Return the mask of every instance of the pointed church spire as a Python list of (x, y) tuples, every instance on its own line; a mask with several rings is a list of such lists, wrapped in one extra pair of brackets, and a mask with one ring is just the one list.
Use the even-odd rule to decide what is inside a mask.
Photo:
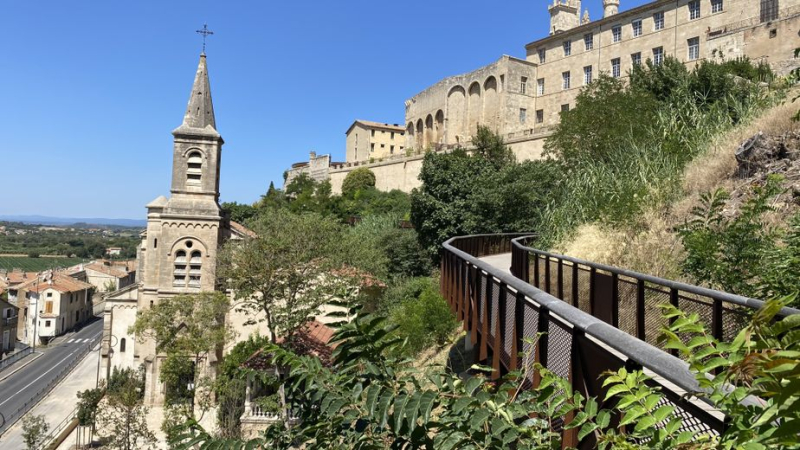
[(215, 118), (210, 89), (205, 53), (201, 53), (200, 59), (190, 97), (184, 119), (180, 129), (186, 128), (203, 129), (209, 128), (216, 130)]

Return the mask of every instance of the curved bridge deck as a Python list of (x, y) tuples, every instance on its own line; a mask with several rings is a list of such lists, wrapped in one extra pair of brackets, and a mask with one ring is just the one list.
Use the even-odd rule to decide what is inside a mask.
[[(465, 329), (469, 343), (475, 346), (478, 361), (491, 366), (495, 378), (508, 371), (532, 368), (533, 363), (538, 363), (571, 382), (572, 386), (586, 397), (597, 397), (602, 409), (605, 391), (602, 385), (602, 373), (624, 367), (630, 370), (640, 369), (652, 377), (648, 384), (659, 387), (664, 395), (663, 404), (671, 404), (683, 421), (683, 429), (695, 432), (720, 433), (724, 426), (724, 417), (702, 401), (689, 399), (683, 394), (699, 392), (698, 383), (685, 362), (656, 346), (661, 327), (669, 323), (662, 317), (659, 305), (669, 303), (689, 312), (697, 312), (716, 338), (722, 340), (729, 340), (746, 324), (749, 313), (763, 305), (761, 301), (663, 279), (538, 250), (528, 246), (536, 236), (518, 235), (477, 235), (453, 238), (445, 243), (441, 263), (441, 291)], [(596, 443), (591, 435), (578, 442), (576, 430), (563, 431), (564, 445), (582, 448), (594, 448)], [(538, 382), (538, 376), (530, 370), (526, 375), (534, 387)], [(780, 315), (797, 314), (797, 310), (785, 308)]]

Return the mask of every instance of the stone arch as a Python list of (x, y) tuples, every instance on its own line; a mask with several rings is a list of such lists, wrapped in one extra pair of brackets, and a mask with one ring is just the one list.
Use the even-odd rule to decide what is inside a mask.
[(447, 115), (447, 123), (446, 144), (458, 144), (461, 136), (465, 134), (466, 115), (466, 91), (462, 86), (458, 85), (452, 88), (448, 94), (446, 107)]
[[(189, 249), (194, 248), (201, 251), (204, 255), (208, 255), (208, 249), (206, 245), (198, 238), (194, 236), (184, 236), (175, 241), (170, 250), (170, 254), (173, 254), (176, 250), (181, 249)], [(188, 241), (192, 241), (193, 243), (191, 247), (187, 246), (186, 243)], [(197, 247), (199, 244), (199, 248)]]
[(424, 126), (423, 121), (421, 118), (417, 121), (415, 134), (416, 134), (415, 146), (418, 151), (424, 148), (424, 143), (423, 139), (424, 135)]
[(431, 114), (428, 114), (425, 120), (424, 146), (424, 148), (429, 148), (435, 141), (435, 135), (433, 118)]
[(489, 76), (484, 83), (484, 99), (483, 122), (490, 128), (494, 130), (498, 129), (498, 120), (499, 100), (497, 79), (493, 76)]
[(438, 110), (435, 116), (435, 144), (443, 144), (444, 128), (444, 113), (442, 110)]
[(468, 91), (468, 113), (467, 132), (470, 137), (476, 133), (478, 123), (481, 123), (482, 109), (481, 87), (480, 83), (476, 81), (471, 84)]

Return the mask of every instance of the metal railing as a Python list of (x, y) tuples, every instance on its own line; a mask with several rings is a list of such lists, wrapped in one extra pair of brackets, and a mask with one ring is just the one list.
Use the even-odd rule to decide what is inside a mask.
[(40, 444), (35, 448), (38, 450), (42, 450), (52, 445), (57, 439), (67, 428), (71, 426), (72, 422), (78, 420), (77, 416), (78, 408), (76, 407), (62, 422), (57, 425), (42, 439)]
[(33, 351), (31, 347), (26, 347), (25, 349), (21, 350), (10, 355), (0, 361), (0, 374), (6, 369), (22, 359), (27, 356), (31, 354)]
[[(697, 313), (704, 325), (710, 329), (714, 338), (721, 341), (731, 341), (748, 321), (752, 312), (763, 305), (763, 301), (687, 284), (536, 249), (526, 245), (535, 241), (536, 237), (530, 235), (512, 240), (512, 258), (511, 271), (516, 277), (629, 334), (656, 346), (663, 345), (657, 341), (661, 328), (669, 323), (663, 316), (659, 305), (670, 304), (688, 313)], [(778, 315), (783, 316), (800, 313), (794, 308), (784, 308)]]
[[(601, 407), (611, 407), (603, 402), (606, 390), (602, 385), (602, 373), (624, 367), (630, 370), (643, 369), (653, 377), (647, 384), (659, 387), (664, 397), (659, 405), (668, 404), (675, 407), (675, 414), (683, 419), (681, 431), (718, 434), (724, 430), (724, 417), (705, 404), (687, 398), (684, 394), (699, 392), (699, 386), (687, 363), (536, 287), (483, 261), (478, 257), (505, 252), (513, 248), (511, 271), (524, 276), (528, 271), (531, 255), (530, 250), (518, 243), (520, 235), (479, 235), (453, 238), (445, 242), (441, 262), (441, 291), (476, 347), (476, 359), (491, 365), (495, 378), (507, 371), (523, 369), (522, 364), (538, 363), (567, 380), (586, 397), (597, 397)], [(560, 425), (555, 429), (563, 434), (564, 445), (582, 448), (594, 448), (596, 443), (592, 434), (578, 441), (577, 430), (565, 430)], [(527, 371), (528, 382), (535, 386), (539, 382), (537, 374)], [(600, 284), (596, 281), (593, 288), (600, 293)], [(521, 354), (532, 356), (524, 360)], [(559, 265), (563, 274), (564, 262)]]
[(75, 368), (91, 350), (92, 346), (95, 345), (97, 338), (84, 344), (82, 349), (68, 365), (63, 367), (53, 379), (45, 385), (38, 387), (39, 391), (10, 415), (6, 417), (0, 415), (0, 436), (25, 414), (47, 395), (55, 386), (61, 382), (63, 378)]

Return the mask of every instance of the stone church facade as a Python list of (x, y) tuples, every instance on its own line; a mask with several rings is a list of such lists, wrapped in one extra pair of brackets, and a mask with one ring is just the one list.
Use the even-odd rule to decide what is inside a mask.
[(468, 148), (478, 124), (489, 126), (502, 136), (520, 161), (541, 157), (545, 140), (554, 126), (558, 124), (561, 112), (575, 106), (575, 99), (581, 88), (603, 73), (624, 79), (634, 65), (674, 56), (691, 68), (701, 60), (721, 60), (745, 56), (771, 65), (781, 75), (800, 65), (794, 55), (794, 49), (800, 47), (800, 0), (656, 0), (632, 9), (620, 11), (620, 0), (602, 0), (604, 17), (593, 22), (583, 8), (581, 0), (555, 0), (548, 6), (550, 25), (547, 36), (527, 44), (524, 60), (507, 56), (469, 73), (446, 78), (405, 101), (406, 153), (371, 161), (363, 159), (330, 165), (329, 176), (334, 193), (339, 193), (346, 174), (360, 166), (375, 171), (378, 189), (399, 189), (407, 191), (419, 185), (417, 178), (423, 151), (439, 151), (461, 146)]
[[(135, 321), (137, 312), (151, 307), (163, 299), (178, 295), (217, 290), (217, 254), (223, 244), (229, 239), (241, 238), (247, 231), (224, 215), (219, 205), (219, 191), (221, 152), (224, 141), (216, 129), (216, 125), (205, 54), (201, 54), (186, 112), (182, 124), (172, 132), (174, 138), (171, 197), (160, 196), (147, 205), (147, 224), (137, 256), (137, 282), (109, 295), (104, 313), (104, 326), (101, 350), (100, 377), (106, 378), (114, 367), (145, 367), (145, 401), (149, 404), (160, 404), (164, 397), (164, 387), (159, 378), (161, 359), (152, 340), (141, 342), (127, 330)], [(210, 355), (205, 367), (197, 370), (213, 370), (214, 363), (221, 355)]]

